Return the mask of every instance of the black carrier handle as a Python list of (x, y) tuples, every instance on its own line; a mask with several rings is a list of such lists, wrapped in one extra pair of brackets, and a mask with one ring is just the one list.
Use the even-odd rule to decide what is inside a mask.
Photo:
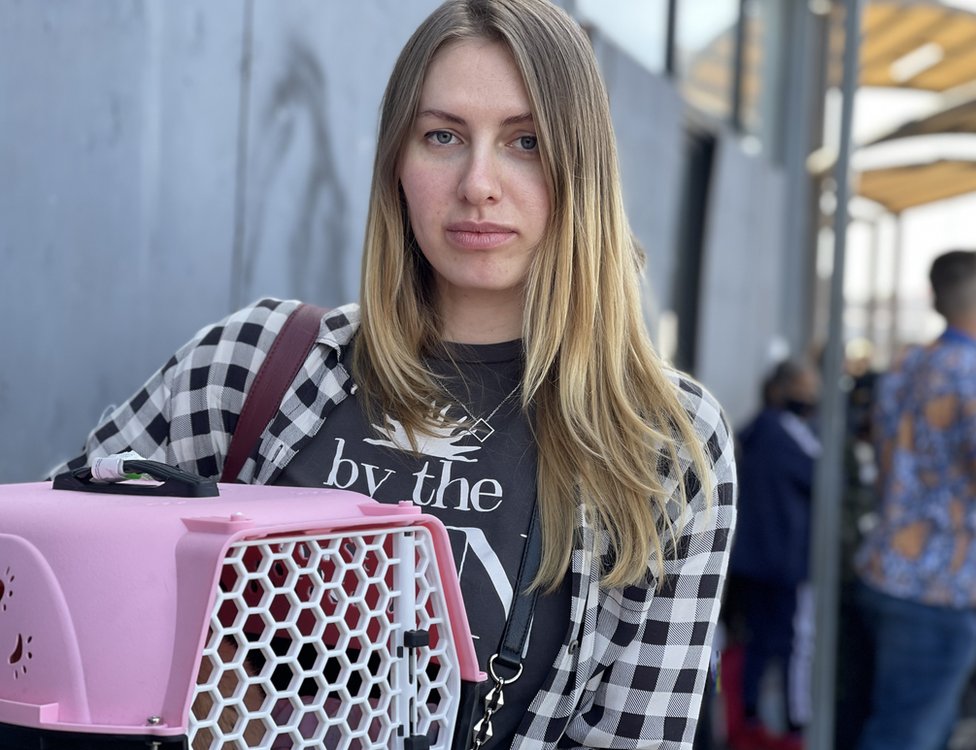
[(53, 489), (132, 495), (183, 497), (217, 497), (219, 493), (216, 481), (180, 469), (161, 462), (143, 459), (132, 459), (122, 461), (122, 468), (126, 473), (144, 474), (161, 483), (157, 485), (127, 482), (101, 482), (93, 480), (90, 467), (84, 467), (59, 474), (53, 480)]

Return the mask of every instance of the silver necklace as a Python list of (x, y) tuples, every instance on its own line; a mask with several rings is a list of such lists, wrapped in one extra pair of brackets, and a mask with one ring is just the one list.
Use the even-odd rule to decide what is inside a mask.
[(487, 416), (481, 417), (475, 417), (467, 408), (464, 404), (461, 399), (454, 397), (455, 402), (459, 405), (472, 422), (466, 429), (468, 433), (477, 439), (480, 443), (484, 443), (496, 430), (489, 422), (519, 389), (521, 384), (517, 383), (513, 389), (509, 392)]

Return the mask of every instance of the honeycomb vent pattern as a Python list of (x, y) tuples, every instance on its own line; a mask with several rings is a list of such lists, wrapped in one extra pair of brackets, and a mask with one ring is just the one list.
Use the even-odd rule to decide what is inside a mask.
[(418, 746), (449, 747), (460, 687), (457, 659), (430, 533), (422, 527), (358, 530), (353, 534), (314, 534), (241, 541), (227, 550), (188, 721), (189, 740), (193, 749), (255, 748), (328, 748), (356, 750)]

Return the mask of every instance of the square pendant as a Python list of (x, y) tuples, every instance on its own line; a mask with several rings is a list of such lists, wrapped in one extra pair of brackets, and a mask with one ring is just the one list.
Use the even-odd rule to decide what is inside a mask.
[(479, 442), (484, 443), (495, 431), (489, 423), (482, 418), (480, 418), (470, 426), (468, 430), (470, 434), (476, 438)]

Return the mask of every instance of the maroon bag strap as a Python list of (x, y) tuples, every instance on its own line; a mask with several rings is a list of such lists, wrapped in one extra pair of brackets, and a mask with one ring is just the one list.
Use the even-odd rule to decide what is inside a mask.
[(262, 364), (247, 394), (229, 447), (220, 481), (227, 483), (236, 481), (240, 471), (264, 430), (277, 412), (286, 391), (306, 359), (317, 337), (325, 309), (313, 305), (302, 303), (289, 315)]

